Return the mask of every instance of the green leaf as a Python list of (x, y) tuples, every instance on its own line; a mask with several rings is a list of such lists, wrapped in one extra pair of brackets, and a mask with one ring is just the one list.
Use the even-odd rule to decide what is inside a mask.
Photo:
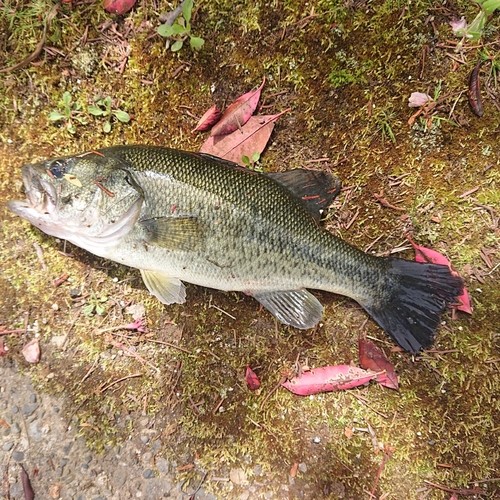
[(168, 37), (172, 36), (173, 32), (173, 27), (169, 25), (165, 24), (158, 26), (158, 30), (157, 30), (160, 35), (164, 37)]
[(114, 110), (113, 113), (114, 115), (120, 122), (127, 123), (130, 121), (130, 116), (128, 113), (121, 110)]
[(76, 133), (76, 129), (75, 128), (71, 122), (68, 122), (67, 127), (68, 132), (72, 134), (74, 134)]
[(56, 121), (61, 120), (65, 118), (65, 116), (60, 113), (56, 111), (52, 111), (48, 116), (48, 119), (52, 121)]
[(184, 34), (186, 33), (186, 29), (182, 25), (176, 24), (175, 23), (172, 27), (173, 35), (177, 35)]
[(184, 4), (183, 3), (182, 14), (184, 19), (189, 22), (191, 19), (192, 10), (193, 6), (193, 1), (191, 0), (186, 0)]
[(241, 159), (242, 163), (249, 167), (250, 165), (250, 160), (248, 156), (244, 155), (243, 155)]
[(63, 93), (62, 100), (65, 105), (65, 106), (69, 107), (71, 103), (71, 94), (67, 91)]
[(101, 108), (96, 106), (90, 105), (89, 107), (88, 105), (87, 111), (91, 114), (95, 116), (102, 116), (104, 112)]
[(254, 152), (252, 155), (252, 159), (254, 163), (259, 161), (260, 159), (260, 153), (258, 152)]
[(103, 125), (103, 130), (105, 133), (109, 133), (111, 130), (111, 123), (109, 121), (105, 121)]
[(185, 28), (185, 22), (186, 22), (184, 18), (183, 17), (179, 17), (177, 20), (177, 23), (184, 28)]
[(183, 45), (183, 41), (178, 40), (171, 46), (171, 50), (172, 52), (176, 52), (180, 50), (181, 49)]
[(205, 43), (204, 39), (197, 37), (191, 37), (190, 39), (190, 43), (191, 47), (197, 50), (199, 50), (204, 44)]

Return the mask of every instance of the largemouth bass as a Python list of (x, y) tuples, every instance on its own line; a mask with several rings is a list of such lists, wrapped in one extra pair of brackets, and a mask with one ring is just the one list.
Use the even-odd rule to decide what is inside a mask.
[(8, 201), (8, 208), (46, 233), (68, 241), (99, 256), (139, 269), (148, 290), (165, 304), (185, 302), (186, 293), (182, 281), (226, 291), (241, 291), (254, 297), (283, 323), (301, 329), (313, 328), (323, 316), (323, 305), (306, 289), (317, 289), (347, 296), (358, 302), (398, 345), (414, 353), (432, 344), (442, 312), (461, 294), (462, 281), (445, 266), (418, 263), (395, 258), (381, 258), (368, 255), (319, 227), (320, 212), (330, 201), (338, 188), (334, 178), (324, 173), (300, 169), (265, 175), (209, 155), (185, 152), (162, 147), (134, 146), (116, 146), (69, 157), (48, 160), (21, 168), (27, 199), (23, 201)]

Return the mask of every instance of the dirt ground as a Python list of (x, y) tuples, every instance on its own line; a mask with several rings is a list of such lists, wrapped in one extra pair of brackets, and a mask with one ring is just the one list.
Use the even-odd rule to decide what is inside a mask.
[[(500, 255), (500, 166), (499, 153), (500, 113), (498, 12), (492, 16), (479, 40), (455, 38), (449, 22), (464, 17), (470, 22), (480, 10), (474, 2), (376, 1), (194, 2), (190, 33), (206, 41), (199, 51), (190, 48), (187, 38), (179, 51), (173, 52), (156, 30), (177, 4), (142, 0), (125, 16), (109, 14), (94, 0), (55, 4), (48, 0), (4, 0), (0, 5), (0, 240), (0, 337), (8, 351), (0, 357), (0, 404), (1, 494), (8, 499), (25, 498), (21, 484), (21, 463), (30, 477), (37, 499), (91, 500), (132, 498), (261, 499), (398, 499), (500, 498)], [(324, 319), (315, 330), (301, 332), (278, 323), (250, 297), (187, 285), (187, 303), (165, 307), (147, 292), (137, 270), (117, 265), (42, 233), (6, 210), (5, 201), (23, 197), (20, 167), (29, 162), (120, 144), (151, 144), (198, 151), (208, 135), (191, 133), (198, 119), (213, 103), (222, 108), (266, 79), (258, 113), (273, 114), (292, 108), (278, 120), (268, 145), (256, 166), (265, 173), (303, 167), (332, 171), (345, 186), (322, 222), (328, 230), (370, 253), (415, 258), (407, 238), (446, 255), (467, 284), (474, 313), (447, 312), (434, 347), (416, 356), (400, 351), (355, 302), (329, 293), (314, 292), (325, 307)], [(364, 334), (384, 350), (399, 374), (399, 392), (373, 384), (353, 390), (298, 397), (279, 386), (282, 379), (305, 367), (358, 363), (357, 339)], [(22, 355), (22, 347), (35, 338), (41, 343), (41, 362), (30, 365)], [(249, 364), (263, 383), (258, 391), (250, 391), (244, 379)], [(429, 94), (429, 104), (416, 108), (407, 106), (413, 91)], [(145, 332), (124, 329), (137, 315), (146, 318)], [(469, 97), (477, 100), (477, 80), (484, 114), (474, 114)], [(97, 116), (88, 109), (100, 103), (103, 114)], [(130, 114), (130, 122), (119, 121), (119, 110)], [(470, 77), (477, 66), (479, 76), (470, 89)]]

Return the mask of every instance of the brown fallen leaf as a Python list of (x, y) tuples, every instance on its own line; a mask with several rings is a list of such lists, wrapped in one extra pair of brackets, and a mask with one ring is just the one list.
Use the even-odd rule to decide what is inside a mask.
[(49, 491), (50, 496), (54, 499), (58, 499), (60, 497), (61, 483), (55, 483), (50, 486)]
[(31, 485), (29, 477), (22, 464), (20, 464), (21, 471), (20, 474), (21, 481), (25, 500), (34, 500), (35, 496), (34, 490), (33, 489)]
[(243, 166), (242, 157), (245, 156), (251, 157), (255, 152), (262, 153), (266, 146), (274, 127), (274, 122), (282, 115), (289, 110), (287, 109), (281, 113), (274, 115), (253, 116), (249, 120), (241, 129), (236, 131), (229, 135), (221, 136), (210, 136), (201, 147), (200, 151), (209, 154), (235, 162)]

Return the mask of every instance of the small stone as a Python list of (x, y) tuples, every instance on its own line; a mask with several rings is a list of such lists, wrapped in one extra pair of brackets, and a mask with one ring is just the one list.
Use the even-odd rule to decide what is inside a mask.
[(319, 444), (321, 442), (321, 438), (319, 437), (314, 437), (312, 441), (314, 442), (312, 443)]
[(307, 465), (304, 463), (299, 463), (298, 468), (299, 471), (303, 473), (306, 473), (307, 471)]
[(63, 451), (65, 455), (67, 455), (71, 449), (73, 445), (73, 441), (70, 441), (67, 445), (63, 447)]
[(19, 451), (15, 451), (12, 453), (12, 457), (15, 461), (19, 462), (23, 460), (24, 458), (24, 452)]
[(26, 417), (31, 415), (38, 409), (39, 405), (38, 403), (33, 403), (31, 404), (27, 404), (23, 405), (22, 413), (23, 411), (23, 413)]
[(29, 397), (30, 404), (31, 403), (35, 403), (37, 402), (37, 398), (36, 394), (31, 394)]
[(159, 473), (162, 474), (167, 474), (169, 470), (169, 464), (167, 460), (165, 458), (161, 457), (157, 457), (155, 460), (155, 464)]
[(149, 437), (147, 436), (141, 436), (140, 439), (141, 440), (143, 444), (147, 444), (149, 440)]
[(143, 477), (146, 479), (150, 479), (154, 477), (155, 475), (154, 471), (151, 469), (146, 469), (143, 473)]
[(245, 473), (242, 469), (236, 468), (230, 470), (229, 476), (232, 483), (238, 485), (246, 484), (247, 482), (247, 478)]
[(11, 427), (11, 432), (14, 434), (19, 434), (21, 431), (20, 426), (16, 423), (14, 423)]
[(9, 442), (5, 444), (2, 449), (3, 449), (3, 451), (9, 452), (13, 447), (14, 446), (14, 442)]
[(258, 464), (254, 467), (253, 471), (256, 476), (258, 476), (262, 475), (262, 466)]
[(19, 410), (18, 406), (13, 406), (11, 410), (12, 414), (16, 414), (20, 411)]

